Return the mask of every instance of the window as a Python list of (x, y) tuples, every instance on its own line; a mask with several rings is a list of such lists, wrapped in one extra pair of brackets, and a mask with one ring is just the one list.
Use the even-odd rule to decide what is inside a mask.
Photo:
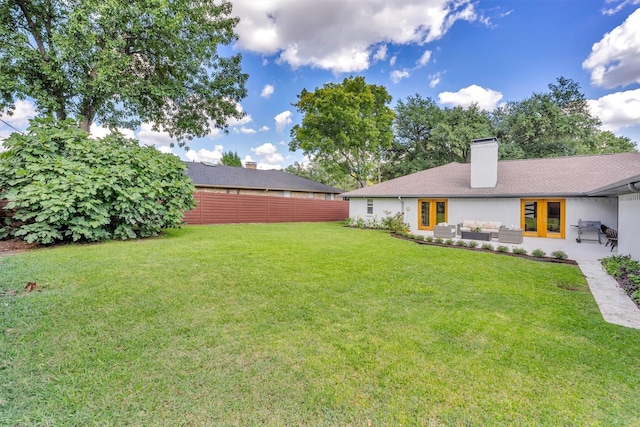
[(334, 200), (334, 194), (330, 193), (325, 193), (325, 200)]
[(432, 230), (435, 225), (443, 222), (447, 222), (447, 218), (448, 214), (447, 209), (447, 200), (441, 199), (418, 199), (419, 217), (418, 228), (422, 230)]
[(367, 215), (373, 215), (373, 199), (367, 199)]

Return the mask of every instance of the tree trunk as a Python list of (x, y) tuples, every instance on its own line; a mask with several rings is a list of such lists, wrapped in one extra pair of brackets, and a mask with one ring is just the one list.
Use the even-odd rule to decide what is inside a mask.
[(86, 132), (89, 133), (92, 122), (93, 121), (88, 118), (83, 116), (81, 121), (80, 122), (80, 128)]

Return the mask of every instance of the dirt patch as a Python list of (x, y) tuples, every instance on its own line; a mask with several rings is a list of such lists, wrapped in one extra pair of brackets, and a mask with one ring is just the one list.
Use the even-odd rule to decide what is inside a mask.
[(36, 244), (30, 244), (23, 241), (19, 239), (8, 239), (4, 240), (0, 240), (0, 257), (10, 255), (28, 250), (36, 247)]

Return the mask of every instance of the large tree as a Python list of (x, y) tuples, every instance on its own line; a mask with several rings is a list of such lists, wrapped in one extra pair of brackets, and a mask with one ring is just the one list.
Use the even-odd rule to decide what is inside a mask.
[(338, 173), (340, 172), (334, 170), (331, 174), (321, 165), (317, 163), (313, 158), (309, 162), (303, 163), (296, 162), (293, 164), (286, 167), (284, 171), (288, 173), (331, 186), (347, 191), (353, 190), (357, 188), (357, 184), (353, 177), (349, 175)]
[(294, 126), (291, 131), (290, 151), (301, 149), (307, 155), (313, 155), (314, 159), (329, 173), (347, 174), (353, 177), (361, 188), (379, 176), (379, 169), (383, 149), (390, 147), (393, 138), (392, 127), (394, 111), (386, 105), (392, 101), (385, 87), (365, 83), (364, 77), (348, 77), (341, 84), (329, 83), (311, 93), (305, 89), (298, 95), (298, 101), (294, 105), (303, 115), (302, 123)]
[(408, 97), (405, 101), (400, 100), (396, 107), (396, 118), (394, 122), (395, 137), (393, 147), (385, 152), (387, 160), (383, 167), (383, 178), (389, 179), (452, 162), (469, 162), (470, 146), (473, 139), (493, 136), (495, 132), (488, 112), (484, 111), (473, 105), (467, 108), (459, 107), (441, 109), (432, 99), (416, 95)]
[(225, 57), (220, 55), (218, 46), (231, 44), (237, 37), (233, 30), (239, 19), (231, 16), (232, 6), (228, 1), (146, 0), (0, 0), (0, 109), (11, 109), (16, 99), (32, 98), (42, 115), (55, 115), (60, 121), (70, 117), (79, 121), (81, 129), (88, 131), (94, 120), (106, 125), (132, 128), (144, 121), (164, 130), (182, 142), (187, 138), (206, 135), (212, 127), (225, 129), (228, 117), (242, 117), (236, 103), (246, 95), (245, 83), (248, 75), (241, 73), (241, 55)]
[(533, 158), (628, 151), (634, 149), (634, 145), (628, 138), (617, 137), (609, 132), (605, 132), (600, 129), (601, 121), (590, 113), (585, 95), (580, 91), (580, 85), (571, 79), (559, 77), (554, 84), (548, 84), (549, 92), (537, 93), (521, 101), (510, 102), (495, 111), (494, 115), (499, 137), (501, 158)]

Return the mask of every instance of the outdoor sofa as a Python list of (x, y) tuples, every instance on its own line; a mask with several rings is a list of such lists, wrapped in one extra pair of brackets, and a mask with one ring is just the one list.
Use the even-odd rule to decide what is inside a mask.
[(457, 232), (459, 236), (464, 231), (479, 231), (485, 233), (491, 233), (491, 238), (498, 238), (498, 233), (502, 223), (498, 221), (471, 220), (470, 220), (463, 220), (463, 222), (457, 225)]

